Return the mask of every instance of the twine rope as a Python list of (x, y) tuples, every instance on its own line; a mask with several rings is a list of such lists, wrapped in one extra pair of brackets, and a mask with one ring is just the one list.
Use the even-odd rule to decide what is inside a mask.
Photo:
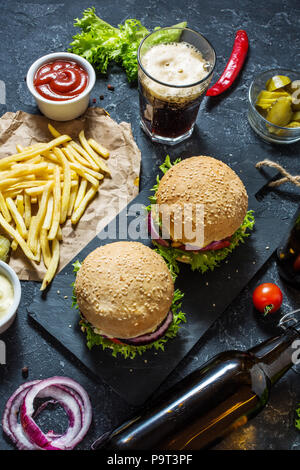
[(283, 184), (283, 183), (290, 182), (294, 184), (298, 187), (300, 187), (300, 175), (298, 175), (294, 176), (287, 172), (282, 166), (275, 162), (266, 159), (266, 160), (261, 161), (256, 164), (256, 168), (260, 168), (264, 166), (265, 166), (277, 169), (283, 176), (283, 178), (281, 178), (275, 181), (270, 182), (268, 185), (270, 187), (277, 187)]

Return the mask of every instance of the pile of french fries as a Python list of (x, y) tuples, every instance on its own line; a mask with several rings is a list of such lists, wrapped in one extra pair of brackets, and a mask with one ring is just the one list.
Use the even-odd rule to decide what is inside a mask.
[(43, 290), (49, 285), (56, 273), (60, 256), (60, 247), (59, 242), (63, 240), (61, 227), (69, 217), (73, 225), (77, 224), (89, 203), (97, 193), (101, 180), (110, 173), (105, 161), (109, 156), (109, 151), (104, 147), (91, 138), (87, 140), (83, 130), (79, 134), (79, 143), (73, 141), (69, 135), (62, 135), (49, 123), (48, 128), (54, 139), (47, 143), (38, 143), (26, 148), (17, 145), (17, 153), (13, 155), (0, 159), (0, 226), (12, 239), (11, 249), (15, 250), (19, 246), (29, 260), (40, 263), (42, 257), (47, 270), (40, 289)]

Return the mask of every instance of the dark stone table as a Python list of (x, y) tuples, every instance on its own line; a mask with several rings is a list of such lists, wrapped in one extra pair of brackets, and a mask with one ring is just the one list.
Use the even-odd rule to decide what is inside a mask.
[[(247, 29), (251, 46), (248, 59), (241, 76), (230, 90), (212, 104), (207, 99), (203, 101), (194, 134), (189, 140), (173, 148), (152, 144), (139, 128), (137, 89), (128, 85), (125, 75), (118, 67), (113, 67), (108, 78), (99, 78), (93, 93), (98, 105), (103, 106), (117, 122), (124, 120), (131, 123), (135, 139), (142, 152), (141, 189), (152, 185), (154, 172), (169, 151), (173, 159), (178, 156), (209, 155), (221, 158), (233, 167), (246, 158), (256, 162), (265, 158), (274, 159), (292, 173), (299, 173), (299, 157), (300, 143), (289, 146), (275, 146), (262, 142), (252, 131), (247, 121), (247, 91), (252, 78), (261, 71), (279, 66), (295, 69), (300, 59), (300, 6), (298, 0), (274, 0), (270, 2), (227, 0), (150, 0), (141, 2), (137, 0), (94, 1), (99, 16), (115, 25), (128, 18), (137, 17), (150, 30), (156, 26), (169, 26), (185, 19), (190, 27), (203, 33), (214, 44), (218, 59), (215, 78), (222, 71), (231, 51), (235, 31), (240, 28)], [(0, 52), (0, 79), (6, 83), (6, 105), (0, 105), (0, 112), (23, 110), (33, 113), (38, 112), (24, 80), (29, 65), (37, 58), (47, 53), (66, 49), (74, 33), (73, 19), (81, 16), (83, 9), (94, 4), (86, 0), (59, 1), (51, 0), (32, 0), (28, 1), (2, 0), (0, 20), (1, 41)], [(95, 382), (84, 368), (71, 359), (67, 352), (54, 344), (48, 336), (34, 328), (28, 320), (26, 309), (40, 286), (32, 282), (23, 282), (22, 287), (22, 298), (16, 322), (1, 338), (7, 345), (7, 366), (0, 366), (0, 415), (7, 399), (23, 380), (21, 370), (24, 365), (29, 367), (29, 379), (63, 375), (72, 377), (81, 383), (90, 394), (94, 413), (94, 422), (87, 437), (78, 448), (87, 449), (97, 436), (115, 427), (136, 411), (102, 383)], [(275, 259), (271, 258), (268, 263), (203, 338), (162, 386), (161, 390), (170, 386), (217, 352), (232, 348), (246, 349), (274, 334), (275, 319), (264, 320), (252, 311), (251, 297), (254, 287), (261, 282), (270, 281), (277, 282), (284, 292), (283, 312), (299, 307), (300, 293), (283, 283), (278, 275)], [(299, 374), (291, 369), (273, 390), (270, 402), (262, 413), (244, 427), (232, 434), (216, 448), (220, 449), (300, 449), (300, 434), (293, 426), (296, 405), (300, 402)], [(299, 190), (288, 184), (278, 190), (265, 193), (264, 203), (273, 205), (290, 217), (299, 203)], [(13, 449), (11, 443), (0, 433), (0, 449)], [(115, 92), (107, 91), (108, 82), (115, 86)], [(100, 103), (99, 97), (102, 93), (105, 99)]]

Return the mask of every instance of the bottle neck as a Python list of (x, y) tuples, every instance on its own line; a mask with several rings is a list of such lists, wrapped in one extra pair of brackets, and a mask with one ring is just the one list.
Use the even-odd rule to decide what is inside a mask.
[[(300, 350), (300, 332), (295, 328), (288, 328), (282, 335), (272, 338), (249, 350), (249, 353), (253, 354), (259, 361), (260, 366), (271, 382), (273, 384), (277, 382), (296, 362), (297, 358), (297, 349)], [(300, 359), (300, 354), (298, 354), (298, 355)]]

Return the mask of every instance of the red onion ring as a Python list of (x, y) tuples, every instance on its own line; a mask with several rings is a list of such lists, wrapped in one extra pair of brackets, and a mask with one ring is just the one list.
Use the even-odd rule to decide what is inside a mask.
[(224, 239), (223, 240), (211, 242), (210, 244), (202, 248), (200, 248), (196, 246), (187, 244), (185, 245), (181, 245), (181, 246), (177, 248), (184, 251), (190, 251), (199, 252), (210, 251), (214, 250), (214, 251), (230, 246), (231, 242), (231, 237), (228, 237)]
[(153, 332), (144, 334), (134, 338), (126, 339), (120, 339), (120, 341), (124, 343), (138, 346), (150, 344), (151, 343), (158, 340), (160, 338), (165, 335), (165, 334), (173, 320), (173, 315), (171, 310), (170, 310), (167, 315), (166, 317), (156, 330)]
[(40, 448), (32, 444), (24, 433), (22, 427), (17, 418), (19, 409), (24, 398), (29, 388), (37, 383), (41, 381), (36, 380), (21, 385), (14, 393), (10, 398), (6, 404), (5, 409), (2, 420), (2, 426), (3, 430), (8, 436), (12, 440), (19, 450), (37, 450)]
[[(8, 435), (19, 450), (71, 450), (84, 438), (90, 426), (92, 418), (92, 411), (89, 398), (85, 390), (76, 382), (70, 378), (62, 377), (54, 377), (49, 379), (32, 381), (21, 385), (10, 398), (6, 405), (2, 420), (3, 431)], [(49, 403), (59, 403), (65, 411), (69, 420), (69, 425), (67, 430), (64, 434), (60, 435), (50, 431), (46, 434), (41, 430), (34, 420)], [(33, 403), (36, 398), (44, 398), (49, 397), (50, 399), (44, 403), (35, 411)], [(18, 422), (18, 412), (20, 416), (20, 422)]]

